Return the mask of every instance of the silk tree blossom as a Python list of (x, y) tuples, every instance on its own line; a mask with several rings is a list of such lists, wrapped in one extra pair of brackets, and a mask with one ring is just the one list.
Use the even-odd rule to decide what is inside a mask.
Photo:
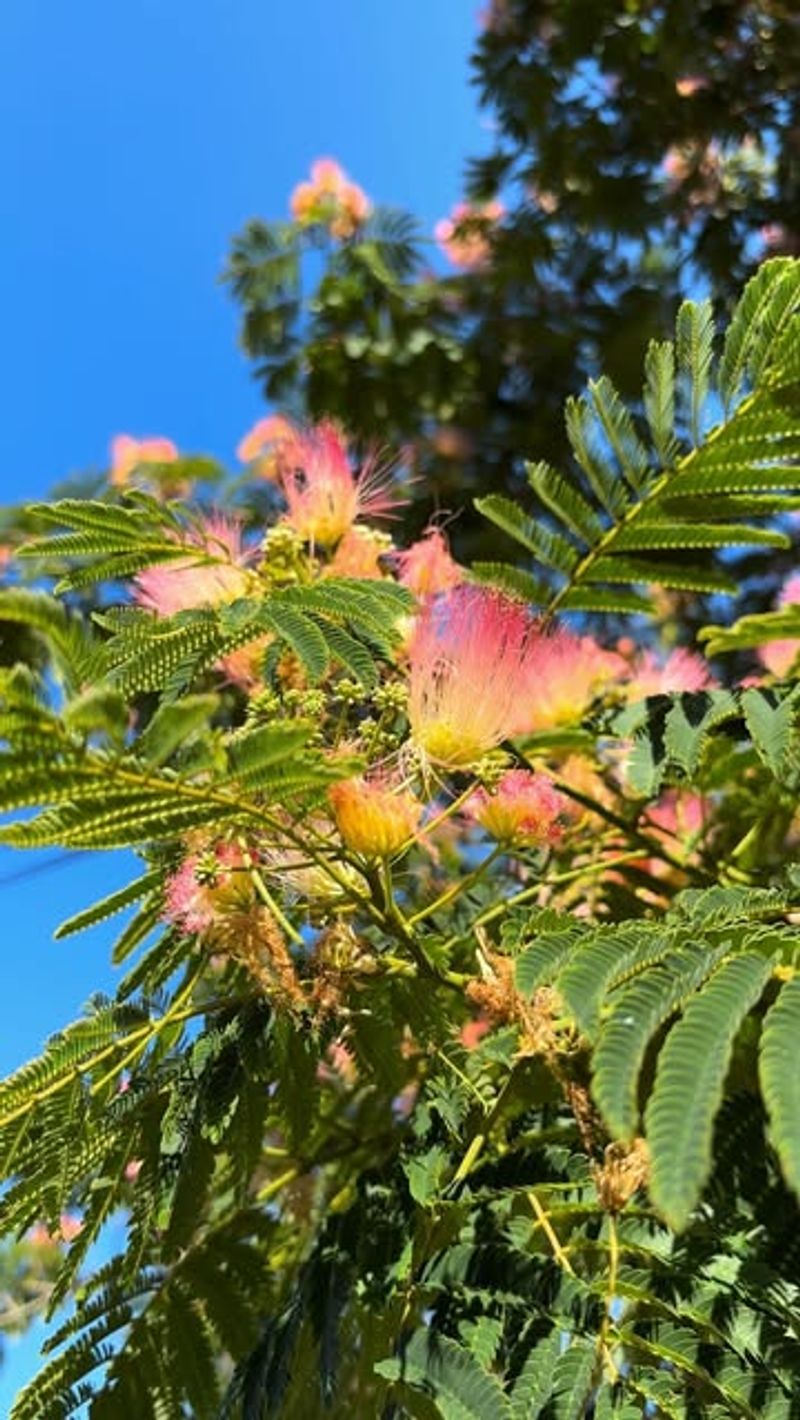
[(141, 466), (149, 464), (166, 464), (176, 462), (179, 458), (179, 450), (172, 440), (162, 437), (148, 437), (140, 440), (121, 433), (112, 440), (110, 482), (117, 487), (123, 487), (129, 483), (132, 474)]
[(327, 225), (331, 235), (336, 239), (345, 240), (353, 236), (370, 215), (371, 205), (367, 195), (359, 185), (351, 181), (338, 163), (330, 158), (319, 158), (312, 165), (310, 179), (297, 185), (291, 194), (290, 209), (294, 220), (302, 227), (317, 224)]
[(439, 221), (434, 228), (435, 239), (452, 264), (464, 270), (475, 270), (487, 264), (491, 254), (490, 230), (505, 216), (505, 208), (501, 202), (493, 201), (482, 205), (463, 202), (454, 206), (449, 217)]
[(244, 968), (265, 993), (291, 1007), (304, 1005), (304, 997), (286, 941), (272, 913), (256, 894), (250, 869), (253, 865), (242, 850), (231, 844), (220, 843), (205, 852), (191, 851), (166, 883), (164, 916), (184, 932), (201, 934), (208, 945)]
[(649, 696), (681, 692), (693, 692), (712, 688), (716, 683), (703, 656), (684, 648), (677, 648), (662, 661), (653, 651), (645, 651), (632, 663), (625, 689), (627, 698), (633, 701), (643, 700)]
[[(642, 820), (642, 827), (669, 852), (688, 863), (696, 863), (695, 847), (705, 829), (708, 812), (708, 801), (702, 796), (693, 792), (670, 789), (656, 803), (649, 806)], [(636, 866), (659, 880), (673, 882), (681, 880), (678, 870), (658, 857), (651, 857), (637, 862)]]
[(323, 570), (323, 576), (346, 577), (370, 580), (382, 579), (385, 575), (380, 559), (392, 552), (392, 541), (387, 535), (367, 526), (355, 525), (346, 532), (339, 543), (333, 556)]
[(187, 933), (202, 933), (211, 930), (230, 899), (230, 891), (243, 867), (242, 852), (232, 844), (216, 844), (210, 852), (192, 851), (186, 856), (178, 869), (166, 880), (164, 916)]
[(624, 677), (627, 667), (622, 657), (601, 647), (589, 636), (579, 636), (563, 627), (552, 632), (540, 628), (531, 640), (527, 654), (527, 685), (517, 709), (516, 733), (532, 733), (578, 723), (601, 690)]
[[(781, 678), (789, 675), (800, 655), (800, 638), (787, 638), (768, 642), (758, 648), (758, 656), (764, 666), (775, 676)], [(778, 596), (777, 609), (781, 609), (800, 604), (800, 573), (796, 573), (788, 578)]]
[(256, 423), (239, 442), (236, 449), (236, 456), (241, 463), (249, 465), (257, 476), (273, 481), (279, 477), (281, 462), (281, 449), (284, 444), (293, 442), (298, 435), (294, 427), (284, 416), (274, 415), (260, 419)]
[(535, 624), (525, 607), (500, 593), (481, 586), (458, 586), (443, 597), (426, 603), (418, 619), (409, 644), (409, 719), (413, 741), (432, 762), (453, 768), (466, 768), (516, 730), (520, 703), (530, 681), (526, 660), (535, 637)]
[(345, 846), (352, 852), (369, 859), (385, 859), (393, 856), (412, 841), (417, 832), (424, 806), (410, 790), (386, 774), (345, 780), (333, 785), (329, 791), (334, 819)]
[(535, 845), (556, 842), (563, 834), (559, 820), (567, 815), (568, 803), (545, 774), (516, 769), (505, 774), (494, 790), (477, 789), (467, 802), (465, 812), (482, 826), (490, 837), (502, 844)]
[[(134, 577), (134, 597), (137, 604), (163, 617), (196, 608), (221, 605), (247, 595), (252, 587), (252, 574), (246, 569), (247, 553), (243, 550), (240, 526), (217, 515), (207, 520), (202, 530), (189, 536), (186, 547), (197, 549), (198, 559), (188, 558), (144, 569)], [(270, 638), (262, 636), (227, 653), (217, 664), (217, 668), (231, 684), (248, 691), (260, 681), (261, 656)]]
[(134, 577), (135, 599), (137, 604), (163, 617), (198, 607), (219, 605), (245, 595), (252, 582), (245, 565), (246, 555), (243, 549), (240, 525), (216, 515), (207, 519), (200, 530), (190, 532), (185, 539), (187, 558), (143, 569)]
[(388, 515), (398, 501), (389, 486), (389, 470), (372, 455), (364, 464), (358, 476), (353, 473), (342, 433), (332, 421), (324, 421), (306, 432), (295, 431), (295, 438), (284, 440), (280, 449), (280, 483), (288, 506), (284, 519), (304, 541), (327, 550), (337, 544), (359, 518)]
[(437, 527), (429, 527), (422, 536), (407, 549), (396, 554), (395, 561), (398, 568), (400, 582), (421, 599), (447, 592), (465, 581), (465, 572), (452, 557), (445, 535)]

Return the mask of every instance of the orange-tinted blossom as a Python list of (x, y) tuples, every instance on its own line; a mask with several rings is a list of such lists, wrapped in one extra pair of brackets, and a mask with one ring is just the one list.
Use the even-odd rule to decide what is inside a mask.
[(111, 445), (111, 465), (110, 480), (113, 485), (119, 487), (126, 485), (134, 471), (142, 465), (172, 463), (179, 459), (179, 451), (172, 440), (162, 437), (149, 437), (139, 440), (126, 434), (120, 434), (113, 439)]
[(329, 795), (335, 821), (342, 839), (349, 850), (368, 858), (388, 858), (410, 842), (416, 834), (424, 807), (411, 791), (385, 777), (346, 779), (332, 786)]
[(312, 164), (310, 181), (303, 181), (294, 188), (290, 200), (290, 210), (295, 221), (302, 227), (318, 223), (327, 225), (332, 236), (338, 239), (346, 239), (353, 236), (369, 215), (371, 209), (368, 197), (358, 184), (351, 181), (338, 163), (331, 158), (319, 158)]
[(464, 202), (456, 204), (452, 210), (449, 218), (441, 219), (434, 228), (434, 237), (453, 265), (466, 270), (473, 270), (485, 265), (491, 254), (490, 230), (505, 214), (504, 205), (497, 200), (481, 205), (474, 205)]
[(382, 578), (384, 573), (379, 559), (391, 550), (391, 544), (385, 536), (370, 527), (355, 525), (347, 531), (340, 541), (332, 558), (323, 571), (324, 576), (345, 577), (374, 580)]
[(280, 475), (280, 449), (284, 443), (293, 441), (296, 437), (294, 426), (283, 416), (275, 415), (262, 418), (242, 438), (236, 448), (236, 456), (241, 463), (253, 465), (258, 476), (273, 480)]

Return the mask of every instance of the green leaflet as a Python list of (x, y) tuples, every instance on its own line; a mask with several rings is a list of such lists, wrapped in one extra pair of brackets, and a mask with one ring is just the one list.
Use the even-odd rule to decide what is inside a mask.
[(689, 1002), (679, 1022), (672, 1028), (659, 1058), (655, 1084), (646, 1111), (646, 1132), (652, 1160), (651, 1193), (658, 1208), (676, 1230), (684, 1226), (697, 1202), (711, 1166), (712, 1125), (720, 1103), (734, 1037), (741, 1022), (758, 999), (771, 972), (771, 961), (746, 953), (720, 966), (703, 990)]
[(675, 417), (675, 352), (673, 343), (669, 341), (650, 341), (645, 358), (645, 382), (643, 402), (655, 450), (661, 466), (669, 466), (677, 451), (677, 440), (674, 433)]
[(700, 443), (702, 419), (709, 392), (715, 330), (712, 305), (709, 299), (698, 302), (686, 301), (680, 307), (676, 322), (676, 348), (679, 388), (683, 387), (686, 407), (686, 421), (689, 425), (691, 441), (695, 447)]
[(746, 689), (740, 697), (747, 727), (759, 756), (776, 777), (780, 778), (788, 768), (793, 744), (797, 749), (797, 738), (794, 732), (800, 701), (800, 697), (797, 693), (782, 698), (768, 689)]
[(562, 1339), (558, 1331), (554, 1331), (531, 1350), (511, 1392), (511, 1403), (513, 1420), (537, 1420), (552, 1395), (555, 1369), (562, 1350)]
[(61, 923), (53, 935), (57, 940), (84, 930), (123, 910), (129, 905), (159, 888), (161, 881), (161, 874), (155, 870), (150, 870), (131, 883), (107, 896)]
[(712, 655), (760, 646), (775, 640), (800, 640), (800, 609), (796, 606), (788, 606), (778, 611), (741, 617), (731, 627), (704, 627), (699, 634), (699, 639), (706, 643), (708, 655)]
[(442, 1420), (512, 1420), (512, 1409), (499, 1381), (482, 1367), (475, 1357), (462, 1346), (446, 1337), (435, 1336), (416, 1331), (401, 1358), (378, 1362), (376, 1372), (390, 1380), (401, 1380), (412, 1387), (417, 1386), (433, 1394)]
[(771, 1140), (779, 1157), (786, 1181), (800, 1195), (800, 1074), (795, 1067), (797, 1046), (800, 1035), (800, 979), (794, 977), (783, 985), (777, 998), (767, 1014), (761, 1035), (759, 1072), (761, 1087), (769, 1115)]
[(787, 325), (791, 324), (800, 303), (800, 265), (789, 258), (776, 258), (763, 263), (748, 285), (737, 306), (725, 337), (719, 372), (720, 392), (728, 410), (740, 394), (744, 382), (756, 380), (764, 368)]
[[(586, 394), (566, 403), (567, 430), (577, 467), (565, 476), (544, 463), (529, 465), (529, 481), (547, 522), (498, 494), (476, 500), (477, 509), (530, 553), (534, 565), (519, 584), (519, 594), (553, 610), (647, 612), (653, 608), (642, 595), (624, 590), (626, 585), (666, 585), (702, 591), (733, 592), (737, 585), (725, 568), (715, 565), (713, 553), (729, 547), (786, 547), (786, 535), (776, 528), (742, 521), (745, 517), (765, 519), (784, 506), (787, 492), (798, 486), (800, 459), (800, 387), (790, 371), (792, 347), (800, 319), (796, 313), (799, 262), (765, 262), (744, 293), (730, 325), (721, 366), (722, 386), (714, 378), (715, 327), (710, 302), (684, 302), (677, 316), (675, 342), (652, 342), (645, 360), (644, 408), (650, 444), (637, 414), (627, 409), (606, 377), (591, 382)], [(714, 429), (707, 430), (707, 411), (718, 407), (726, 399), (725, 419)], [(551, 586), (549, 598), (541, 597), (538, 566)], [(748, 397), (739, 403), (739, 391), (746, 385)]]
[(593, 1094), (614, 1138), (631, 1139), (637, 1132), (639, 1115), (637, 1095), (639, 1075), (646, 1051), (657, 1030), (710, 973), (725, 948), (717, 948), (715, 952), (704, 949), (678, 951), (625, 987), (611, 1003), (610, 1013), (600, 1035), (593, 1059)]
[(547, 566), (568, 574), (577, 566), (579, 558), (578, 550), (563, 536), (553, 532), (527, 516), (511, 500), (500, 494), (491, 494), (475, 500), (476, 509), (490, 521), (535, 555), (537, 559)]

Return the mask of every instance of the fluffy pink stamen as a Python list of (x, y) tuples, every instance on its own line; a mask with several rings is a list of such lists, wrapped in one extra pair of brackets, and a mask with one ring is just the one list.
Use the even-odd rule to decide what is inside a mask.
[(530, 614), (522, 605), (499, 593), (479, 586), (462, 586), (424, 607), (415, 627), (409, 648), (409, 718), (414, 741), (435, 762), (454, 767), (466, 767), (513, 733), (519, 714), (519, 704), (527, 684), (526, 658), (536, 629)]

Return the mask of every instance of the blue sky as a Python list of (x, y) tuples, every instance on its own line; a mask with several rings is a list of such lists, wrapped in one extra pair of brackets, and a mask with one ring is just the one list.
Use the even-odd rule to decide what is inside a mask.
[[(0, 502), (39, 496), (71, 471), (104, 466), (109, 440), (115, 432), (170, 435), (185, 449), (229, 458), (241, 434), (262, 411), (259, 394), (236, 344), (236, 312), (217, 280), (230, 236), (249, 216), (284, 216), (290, 190), (319, 154), (335, 156), (376, 201), (411, 207), (429, 227), (458, 198), (465, 157), (487, 146), (466, 66), (480, 0), (152, 0), (19, 0), (4, 7), (0, 24), (0, 196), (3, 419), (0, 423)], [(46, 1036), (76, 1013), (93, 990), (112, 987), (105, 929), (55, 944), (50, 934), (59, 920), (127, 879), (130, 868), (121, 857), (87, 856), (31, 877), (32, 858), (0, 849), (0, 904), (4, 926), (0, 966), (0, 1069), (7, 1071), (38, 1050)], [(36, 1363), (31, 1341), (11, 1343), (0, 1376), (0, 1414)]]

